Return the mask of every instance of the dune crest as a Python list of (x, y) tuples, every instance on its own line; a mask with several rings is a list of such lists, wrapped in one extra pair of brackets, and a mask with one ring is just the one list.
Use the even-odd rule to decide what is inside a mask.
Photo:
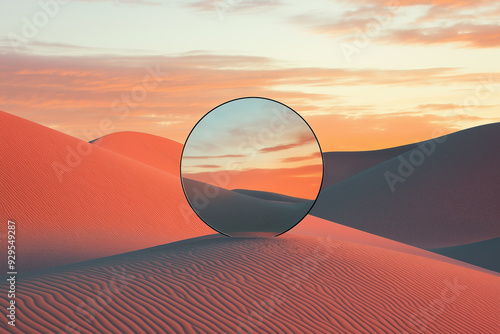
[(167, 172), (176, 176), (180, 175), (180, 162), (183, 144), (166, 138), (144, 133), (127, 131), (109, 134), (92, 141), (92, 144), (114, 152), (159, 169)]
[(418, 147), (419, 143), (415, 143), (406, 145), (384, 149), (369, 151), (357, 151), (335, 152), (324, 152), (323, 156), (325, 168), (325, 173), (323, 183), (323, 187), (326, 188), (345, 180), (363, 171), (373, 167), (406, 152)]
[[(18, 267), (19, 272), (50, 267), (107, 256), (207, 234), (213, 232), (191, 210), (183, 194), (179, 177), (43, 126), (0, 111), (0, 154), (2, 161), (0, 172), (1, 201), (0, 220), (5, 222), (9, 219), (16, 221), (19, 238), (17, 245), (18, 253), (23, 255)], [(0, 269), (6, 273), (6, 261), (2, 261)], [(2, 248), (6, 241), (2, 239)]]

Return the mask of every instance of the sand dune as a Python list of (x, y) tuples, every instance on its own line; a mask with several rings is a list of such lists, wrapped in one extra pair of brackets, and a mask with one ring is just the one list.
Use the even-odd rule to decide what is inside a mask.
[(128, 131), (124, 132), (113, 133), (99, 138), (91, 142), (95, 145), (144, 163), (179, 177), (180, 171), (180, 161), (182, 150), (182, 144), (166, 138), (159, 137), (154, 135)]
[(403, 154), (353, 176), (322, 191), (316, 204), (311, 213), (316, 216), (405, 243), (425, 248), (439, 248), (459, 245), (500, 237), (500, 225), (498, 221), (500, 214), (498, 166), (500, 166), (500, 156), (497, 145), (500, 141), (500, 122), (460, 131), (432, 142), (427, 142), (425, 147), (418, 147)]
[[(485, 258), (483, 258), (483, 262), (475, 263), (474, 261), (464, 262), (454, 257), (445, 256), (433, 251), (423, 249), (382, 237), (316, 217), (308, 215), (303, 221), (288, 232), (286, 234), (295, 234), (304, 236), (323, 237), (327, 236), (337, 241), (344, 241), (353, 242), (365, 245), (382, 248), (419, 256), (479, 271), (500, 277), (500, 271), (492, 271), (493, 269), (479, 265), (484, 262), (484, 260), (493, 262), (498, 252), (493, 251)], [(482, 255), (486, 255), (486, 247), (481, 249)], [(491, 247), (496, 245), (488, 245)], [(473, 252), (469, 255), (475, 254)]]
[[(1, 205), (0, 220), (5, 222), (9, 219), (16, 221), (19, 237), (17, 243), (18, 253), (23, 255), (17, 267), (19, 272), (86, 260), (139, 249), (206, 234), (212, 232), (191, 210), (183, 194), (179, 178), (105, 149), (9, 114), (0, 112), (0, 154), (2, 161), (0, 172)], [(1, 261), (0, 271), (5, 272), (6, 261)], [(5, 241), (3, 237), (0, 247), (5, 248)], [(173, 144), (173, 157), (178, 150)]]
[[(208, 236), (174, 243), (131, 253), (26, 275), (19, 282), (17, 327), (11, 333), (72, 333), (76, 330), (86, 333), (315, 333), (499, 333), (500, 325), (497, 315), (500, 293), (498, 288), (500, 277), (413, 255), (346, 241), (330, 241), (324, 238), (285, 235), (277, 238), (227, 238), (220, 236)], [(2, 298), (0, 304), (2, 308), (8, 306)], [(0, 323), (5, 324), (7, 318), (3, 317)]]
[(418, 147), (419, 143), (415, 143), (407, 145), (384, 149), (371, 151), (325, 152), (324, 151), (323, 156), (325, 171), (323, 182), (323, 187), (326, 188), (351, 177), (363, 171), (373, 167), (406, 152)]
[[(0, 155), (5, 158), (0, 173), (2, 196), (0, 216), (2, 220), (12, 219), (18, 222), (18, 231), (24, 235), (18, 246), (25, 256), (18, 269), (22, 271), (61, 265), (105, 256), (212, 233), (193, 213), (184, 198), (177, 175), (181, 144), (155, 136), (131, 132), (118, 133), (103, 137), (92, 145), (50, 129), (8, 114), (0, 112)], [(384, 171), (397, 169), (400, 160), (394, 158), (325, 190), (314, 212), (319, 216), (393, 239), (428, 248), (465, 244), (498, 236), (498, 189), (493, 166), (499, 166), (499, 157), (492, 142), (498, 142), (499, 123), (451, 134), (444, 143), (436, 145), (436, 151), (402, 183), (397, 183), (395, 193), (390, 192), (383, 176)], [(235, 220), (239, 210), (232, 210)]]
[(232, 189), (233, 192), (235, 192), (254, 197), (266, 200), (282, 202), (293, 203), (298, 203), (306, 201), (308, 201), (307, 199), (289, 196), (277, 193), (261, 191), (250, 190), (246, 189)]
[(242, 233), (249, 233), (260, 232), (269, 233), (271, 236), (279, 234), (291, 228), (305, 216), (313, 204), (311, 201), (305, 201), (294, 203), (270, 201), (236, 192), (197, 181), (183, 178), (183, 183), (185, 191), (190, 201), (195, 207), (195, 209), (203, 219), (218, 231), (232, 236)]
[[(0, 155), (3, 159), (0, 171), (0, 220), (15, 219), (18, 230), (17, 252), (21, 255), (16, 297), (17, 327), (8, 327), (11, 333), (222, 333), (499, 333), (500, 325), (497, 315), (500, 305), (499, 274), (398, 242), (312, 216), (279, 238), (229, 238), (216, 234), (196, 217), (184, 197), (178, 175), (179, 144), (153, 136), (131, 132), (109, 135), (91, 144), (0, 111)], [(357, 227), (382, 235), (431, 245), (456, 244), (498, 236), (498, 225), (492, 221), (498, 217), (498, 183), (494, 182), (499, 159), (491, 143), (499, 142), (499, 124), (459, 132), (449, 137), (392, 193), (385, 190), (384, 171), (397, 169), (398, 156), (327, 188), (321, 196), (317, 213), (345, 224), (344, 216)], [(269, 228), (268, 221), (258, 217), (294, 218), (301, 206), (311, 202), (281, 203), (275, 195), (219, 189), (220, 195), (210, 200), (209, 208), (219, 217), (222, 210), (231, 226), (237, 221), (261, 222), (260, 230)], [(0, 298), (0, 307), (6, 310), (8, 300)], [(146, 249), (114, 256), (110, 255), (142, 248)], [(5, 329), (7, 319), (4, 315), (0, 323)], [(3, 279), (0, 288), (4, 292), (7, 284)]]

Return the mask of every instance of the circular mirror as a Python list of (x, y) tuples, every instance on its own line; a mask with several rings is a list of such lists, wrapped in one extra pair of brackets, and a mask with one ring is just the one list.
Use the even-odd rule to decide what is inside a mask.
[(189, 203), (198, 216), (213, 229), (228, 236), (253, 236), (266, 237), (279, 235), (287, 231), (300, 222), (311, 209), (320, 191), (323, 175), (323, 160), (320, 146), (314, 133), (304, 119), (292, 109), (276, 101), (264, 98), (249, 97), (229, 101), (211, 110), (193, 128), (187, 139), (182, 153), (181, 166), (181, 179), (184, 192)]

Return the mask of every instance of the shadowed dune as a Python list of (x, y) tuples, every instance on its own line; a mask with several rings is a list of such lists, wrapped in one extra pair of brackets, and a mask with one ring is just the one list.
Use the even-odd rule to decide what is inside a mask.
[[(349, 242), (310, 237), (285, 235), (277, 238), (228, 238), (220, 236), (207, 236), (93, 261), (26, 275), (19, 280), (17, 327), (11, 333), (54, 333), (79, 331), (83, 333), (222, 333), (416, 333), (495, 333), (500, 331), (500, 323), (497, 317), (499, 294), (499, 277), (430, 259), (386, 249)], [(6, 307), (6, 301), (2, 298), (0, 305)], [(1, 323), (5, 326), (6, 318), (2, 317)]]
[(325, 171), (323, 182), (323, 188), (326, 188), (349, 178), (359, 173), (413, 149), (418, 147), (419, 143), (412, 144), (385, 149), (369, 151), (328, 152), (324, 152), (323, 156)]
[[(0, 154), (2, 161), (0, 172), (1, 201), (0, 206), (0, 220), (4, 222), (10, 219), (16, 222), (18, 236), (16, 243), (17, 252), (23, 256), (17, 267), (19, 272), (86, 260), (139, 249), (206, 234), (212, 232), (191, 210), (183, 194), (179, 178), (126, 157), (7, 113), (0, 112)], [(6, 261), (1, 261), (0, 270), (6, 273)], [(2, 238), (0, 247), (6, 248), (6, 239)]]
[(244, 189), (234, 189), (231, 191), (235, 192), (261, 199), (265, 200), (282, 202), (293, 203), (299, 203), (303, 202), (308, 201), (307, 199), (289, 196), (277, 193), (261, 191), (250, 190)]
[(127, 131), (123, 132), (113, 133), (99, 138), (93, 141), (92, 144), (106, 149), (159, 169), (179, 177), (180, 169), (180, 162), (183, 145), (175, 141), (154, 135), (136, 132)]
[(274, 234), (279, 234), (289, 229), (304, 217), (312, 205), (312, 201), (304, 201), (296, 203), (292, 203), (271, 201), (247, 195), (186, 178), (183, 178), (184, 189), (190, 201), (203, 219), (217, 230), (229, 235), (235, 235), (239, 233), (254, 232), (260, 232)]
[(311, 213), (316, 216), (405, 243), (425, 248), (439, 248), (460, 245), (489, 239), (500, 236), (500, 225), (498, 221), (500, 214), (500, 181), (498, 176), (500, 132), (500, 123), (494, 123), (457, 132), (442, 138), (427, 142), (424, 148), (418, 147), (353, 176), (322, 191)]

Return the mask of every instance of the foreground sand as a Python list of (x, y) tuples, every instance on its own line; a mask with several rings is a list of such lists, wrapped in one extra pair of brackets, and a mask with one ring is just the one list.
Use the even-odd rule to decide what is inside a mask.
[[(84, 333), (331, 333), (499, 333), (500, 325), (497, 315), (500, 300), (499, 277), (459, 266), (402, 252), (347, 241), (294, 235), (268, 239), (206, 236), (130, 253), (25, 275), (19, 280), (18, 307), (18, 325), (11, 333), (72, 333), (76, 330)], [(7, 307), (3, 299), (0, 307)]]

